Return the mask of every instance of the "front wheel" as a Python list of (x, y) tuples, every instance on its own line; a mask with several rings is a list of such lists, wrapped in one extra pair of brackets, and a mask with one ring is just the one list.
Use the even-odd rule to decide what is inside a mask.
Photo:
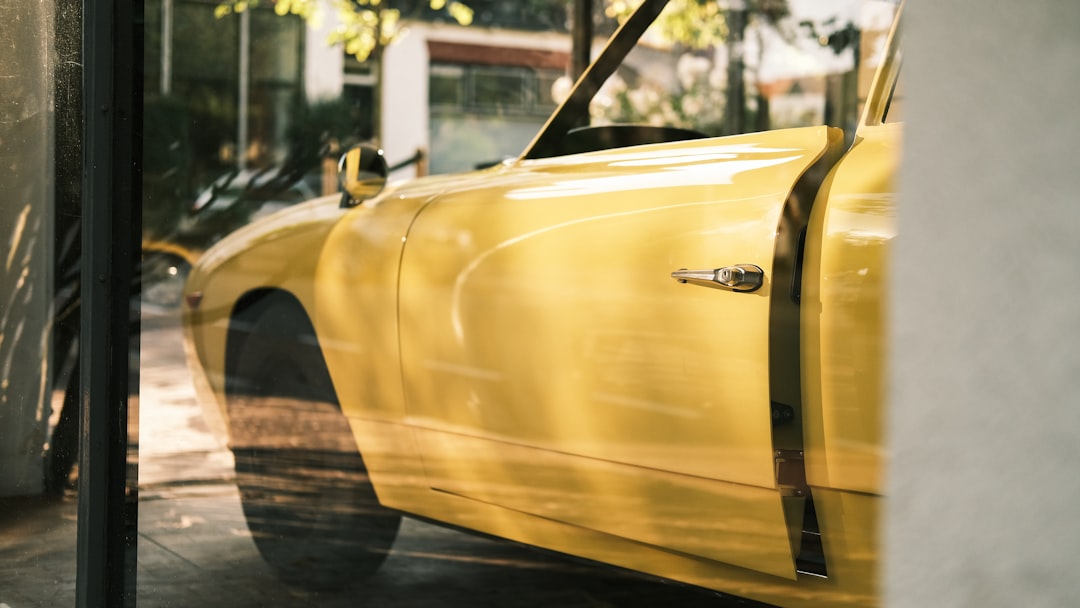
[(393, 544), (400, 522), (400, 514), (380, 506), (347, 421), (338, 406), (329, 375), (307, 318), (298, 310), (277, 307), (261, 312), (242, 342), (229, 383), (228, 405), (237, 483), (247, 523), (259, 552), (285, 583), (316, 590), (341, 588), (380, 567)]

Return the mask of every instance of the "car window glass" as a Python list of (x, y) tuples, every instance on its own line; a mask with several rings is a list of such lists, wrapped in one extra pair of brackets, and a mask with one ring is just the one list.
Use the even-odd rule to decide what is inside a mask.
[(884, 121), (890, 123), (902, 122), (904, 114), (903, 110), (905, 94), (904, 89), (904, 71), (901, 69), (896, 78), (890, 99), (889, 105), (887, 106)]
[(824, 124), (854, 130), (876, 69), (883, 57), (887, 35), (896, 7), (895, 2), (838, 0), (807, 3), (787, 3), (772, 9), (768, 3), (748, 5), (747, 10), (723, 10), (715, 3), (671, 2), (597, 94), (589, 107), (591, 125), (630, 124), (675, 127), (714, 136)]

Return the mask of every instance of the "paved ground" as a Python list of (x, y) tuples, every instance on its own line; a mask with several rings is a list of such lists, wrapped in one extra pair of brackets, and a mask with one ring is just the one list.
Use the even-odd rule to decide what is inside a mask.
[[(246, 526), (233, 477), (231, 455), (207, 432), (182, 360), (179, 329), (174, 318), (160, 316), (146, 325), (143, 336), (140, 408), (140, 487), (137, 602), (140, 607), (232, 606), (237, 608), (264, 606), (352, 606), (436, 608), (558, 606), (562, 607), (725, 606), (744, 605), (706, 592), (652, 581), (552, 556), (507, 543), (496, 542), (406, 519), (391, 555), (376, 576), (344, 594), (305, 594), (280, 584), (258, 554)], [(0, 608), (49, 608), (74, 605), (75, 497), (51, 503), (36, 498), (0, 501)]]

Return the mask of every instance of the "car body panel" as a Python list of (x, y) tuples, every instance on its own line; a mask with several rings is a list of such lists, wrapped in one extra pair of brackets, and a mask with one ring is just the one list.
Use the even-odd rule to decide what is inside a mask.
[(182, 311), (187, 357), (194, 370), (194, 383), (210, 427), (219, 436), (228, 439), (228, 418), (223, 414), (225, 406), (226, 344), (231, 322), (240, 301), (258, 291), (281, 290), (293, 294), (310, 314), (314, 309), (314, 270), (328, 231), (343, 214), (339, 204), (340, 196), (330, 196), (297, 205), (275, 215), (240, 229), (205, 252), (193, 269), (185, 287), (187, 304)]
[[(823, 515), (821, 525), (828, 540), (829, 578), (801, 575), (795, 580), (755, 571), (602, 532), (549, 519), (449, 493), (417, 487), (425, 479), (422, 459), (408, 457), (399, 450), (404, 428), (393, 423), (356, 419), (353, 426), (370, 470), (373, 460), (394, 463), (394, 470), (381, 470), (379, 498), (391, 506), (404, 507), (406, 512), (433, 521), (635, 571), (776, 605), (794, 608), (828, 607), (833, 608), (877, 606), (877, 527), (880, 498), (861, 494), (823, 490), (815, 494)], [(623, 504), (609, 517), (634, 517), (632, 507)]]
[(427, 177), (345, 211), (322, 244), (317, 266), (311, 270), (319, 289), (318, 296), (308, 307), (343, 413), (349, 418), (360, 445), (373, 446), (364, 452), (365, 463), (382, 504), (403, 509), (423, 503), (428, 492), (413, 431), (404, 425), (406, 415), (400, 364), (397, 296), (400, 260), (410, 225), (418, 212), (443, 190), (499, 171), (496, 167), (467, 178), (459, 176)]
[(807, 483), (812, 486), (882, 496), (886, 461), (884, 437), (887, 301), (889, 251), (896, 232), (896, 177), (901, 157), (902, 122), (886, 122), (892, 106), (900, 101), (895, 95), (899, 84), (902, 55), (900, 44), (901, 5), (893, 21), (853, 144), (822, 184), (808, 222), (804, 258), (803, 299), (801, 309), (801, 353)]
[(809, 485), (876, 494), (883, 492), (884, 453), (882, 407), (885, 396), (884, 362), (887, 273), (890, 244), (895, 235), (895, 177), (900, 155), (900, 124), (863, 126), (856, 142), (825, 183), (813, 210), (807, 234), (802, 307), (804, 400), (807, 443), (807, 473)]
[[(775, 236), (783, 207), (796, 180), (828, 147), (826, 127), (696, 141), (689, 145), (644, 146), (548, 161), (528, 161), (477, 187), (450, 190), (423, 209), (409, 233), (400, 278), (401, 343), (410, 423), (420, 427), (773, 489), (768, 380), (768, 317)], [(681, 268), (718, 268), (739, 263), (755, 264), (765, 271), (766, 285), (750, 294), (678, 283), (670, 274)]]
[[(888, 64), (874, 84), (853, 146), (840, 158), (836, 130), (820, 127), (627, 148), (554, 158), (511, 161), (481, 172), (415, 180), (348, 209), (334, 196), (298, 206), (237, 232), (206, 252), (190, 277), (184, 314), (189, 358), (212, 425), (227, 434), (224, 412), (228, 340), (249, 301), (278, 291), (292, 294), (312, 322), (337, 394), (382, 504), (423, 518), (787, 607), (876, 605), (883, 450), (882, 438), (885, 298), (901, 128), (882, 124), (896, 65)], [(761, 266), (767, 281), (757, 292), (741, 293), (675, 282), (671, 271), (745, 264)], [(796, 572), (809, 519), (816, 519), (828, 574)], [(779, 398), (795, 402), (796, 422), (784, 428), (771, 425), (770, 402)], [(777, 449), (806, 471), (804, 483), (781, 484)], [(800, 276), (793, 238), (805, 224), (807, 231)]]
[[(827, 127), (816, 127), (694, 142), (634, 147), (544, 161), (524, 161), (475, 187), (451, 189), (424, 208), (409, 231), (400, 278), (401, 349), (409, 425), (417, 427), (433, 488), (656, 544), (665, 538), (678, 550), (794, 578), (794, 567), (774, 469), (769, 381), (769, 323), (773, 258), (780, 217), (795, 182), (830, 147)], [(677, 283), (670, 273), (681, 268), (717, 268), (741, 263), (758, 265), (765, 271), (766, 285), (751, 294)], [(622, 504), (636, 497), (638, 518), (610, 518), (598, 503)]]

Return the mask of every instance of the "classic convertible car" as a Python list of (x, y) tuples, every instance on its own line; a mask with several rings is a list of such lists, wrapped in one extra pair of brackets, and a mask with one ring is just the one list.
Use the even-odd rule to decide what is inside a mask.
[[(287, 581), (333, 587), (374, 572), (390, 549), (402, 514), (785, 607), (876, 605), (883, 465), (883, 341), (889, 244), (894, 235), (894, 177), (899, 156), (897, 6), (889, 2), (876, 38), (864, 24), (861, 43), (842, 52), (821, 46), (821, 64), (846, 58), (849, 72), (874, 74), (849, 88), (863, 106), (856, 126), (803, 126), (719, 137), (680, 125), (604, 123), (595, 113), (618, 69), (622, 86), (656, 73), (658, 39), (645, 32), (667, 0), (645, 0), (623, 25), (520, 157), (483, 170), (386, 185), (383, 157), (372, 147), (353, 148), (342, 160), (343, 195), (310, 200), (240, 230), (204, 253), (186, 284), (184, 316), (187, 352), (208, 419), (230, 444), (248, 525), (263, 556)], [(808, 76), (788, 77), (791, 98), (812, 89)], [(646, 61), (626, 76), (634, 47), (646, 47)]]

